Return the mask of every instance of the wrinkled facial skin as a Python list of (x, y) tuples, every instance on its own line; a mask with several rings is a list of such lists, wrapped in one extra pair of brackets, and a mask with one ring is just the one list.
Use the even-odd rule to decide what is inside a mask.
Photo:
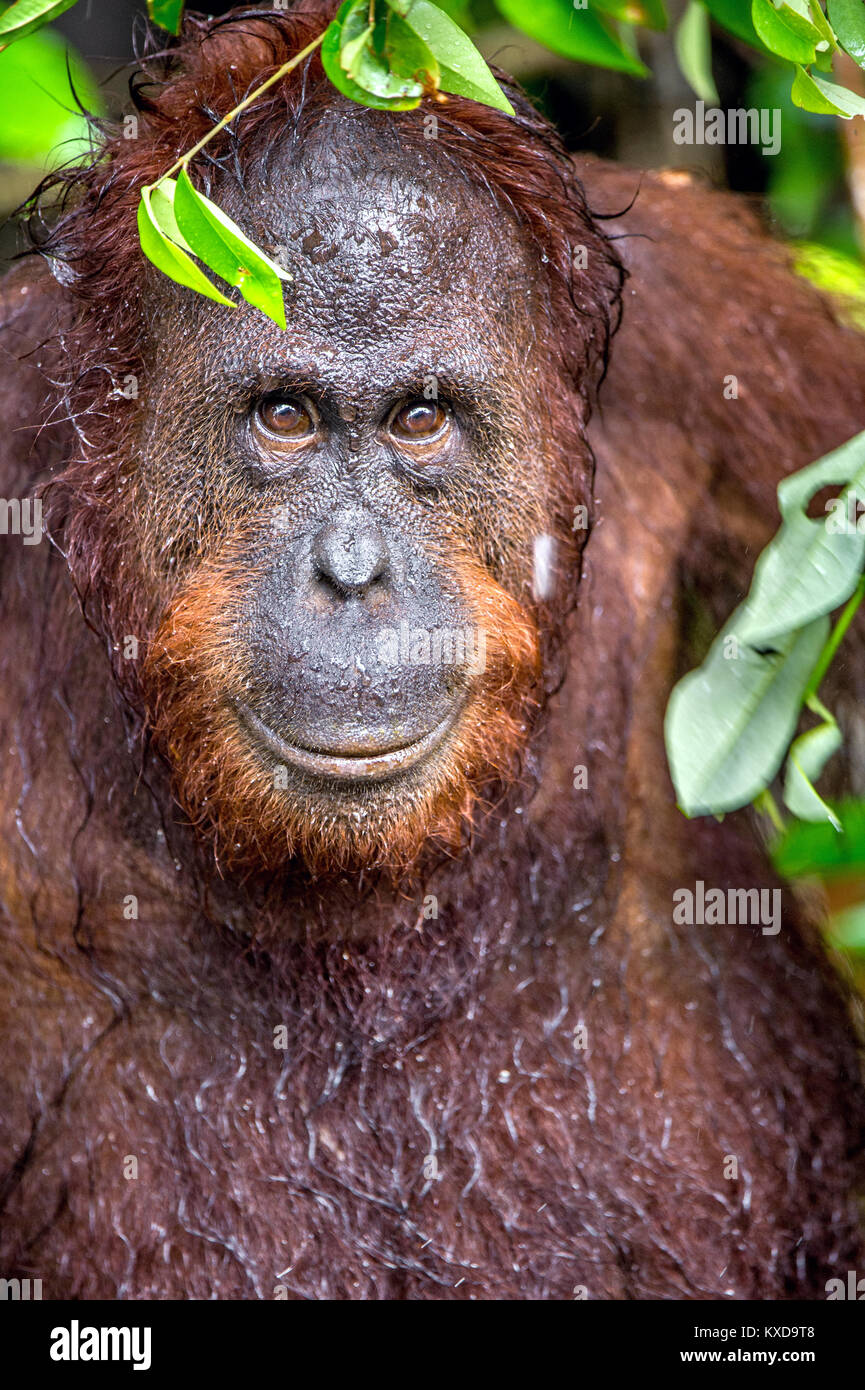
[(215, 837), (221, 863), (276, 872), (298, 854), (315, 870), (411, 863), (430, 838), (457, 844), (483, 788), (513, 776), (536, 706), (542, 644), (531, 566), (536, 536), (562, 531), (566, 505), (547, 477), (549, 382), (536, 324), (543, 319), (537, 268), (515, 225), (452, 172), (416, 155), (357, 151), (334, 122), (300, 157), (278, 154), (258, 189), (213, 188), (212, 194), (294, 277), (286, 289), (287, 333), (247, 306), (234, 312), (156, 284), (147, 417), (134, 489), (139, 540), (151, 588), (166, 600), (145, 668), (144, 694), (158, 741), (174, 767), (179, 798), (192, 819)]

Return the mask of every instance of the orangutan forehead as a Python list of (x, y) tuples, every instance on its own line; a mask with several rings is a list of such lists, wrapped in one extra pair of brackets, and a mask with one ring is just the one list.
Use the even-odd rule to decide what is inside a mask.
[(302, 321), (350, 340), (378, 334), (403, 342), (422, 323), (441, 333), (458, 316), (463, 337), (468, 313), (494, 321), (499, 328), (517, 318), (527, 321), (539, 268), (516, 220), (457, 168), (421, 150), (407, 150), (389, 143), (385, 159), (375, 138), (363, 145), (354, 122), (347, 123), (352, 140), (332, 121), (301, 146), (275, 152), (258, 184), (247, 188), (238, 207), (238, 218), (294, 278), (286, 291), (287, 312)]
[[(212, 196), (293, 278), (284, 287), (287, 327), (285, 334), (256, 310), (227, 311), (184, 291), (159, 287), (157, 294), (170, 294), (169, 321), (162, 329), (182, 355), (183, 339), (189, 346), (189, 372), (220, 391), (252, 373), (257, 381), (328, 382), (358, 398), (389, 383), (421, 384), (430, 371), (447, 381), (454, 394), (496, 397), (525, 370), (538, 329), (540, 268), (514, 217), (497, 210), (490, 194), (462, 186), (461, 178), (416, 155), (402, 155), (383, 168), (357, 155), (340, 161), (328, 146), (318, 159), (315, 149), (275, 163), (256, 187), (212, 189)], [(225, 331), (215, 340), (206, 329), (216, 315), (225, 318)], [(203, 356), (196, 344), (209, 343)]]

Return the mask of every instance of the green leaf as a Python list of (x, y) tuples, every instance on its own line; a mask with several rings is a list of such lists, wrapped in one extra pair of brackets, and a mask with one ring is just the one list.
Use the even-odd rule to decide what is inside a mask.
[(830, 50), (837, 48), (836, 36), (821, 7), (820, 0), (788, 0), (794, 7), (799, 9), (810, 18), (814, 25), (821, 35), (821, 39), (817, 46), (819, 51), (821, 42)]
[(17, 0), (0, 14), (0, 45), (4, 47), (39, 29), (59, 16), (73, 6), (78, 0)]
[(680, 806), (686, 815), (717, 814), (744, 806), (768, 786), (778, 770), (793, 733), (810, 676), (828, 633), (828, 620), (822, 619), (797, 633), (787, 634), (772, 653), (758, 653), (738, 640), (737, 624), (741, 609), (734, 614), (713, 645), (703, 665), (679, 682), (670, 699), (665, 724), (668, 755)]
[(185, 0), (147, 0), (148, 15), (155, 23), (175, 36), (179, 34)]
[(666, 713), (665, 732), (669, 764), (680, 807), (687, 816), (724, 813), (745, 806), (771, 783), (781, 764), (796, 727), (803, 695), (830, 628), (825, 618), (781, 639), (773, 653), (760, 654), (740, 641), (737, 656), (729, 655), (737, 635), (741, 609), (737, 610), (714, 643), (701, 667), (685, 676), (673, 690)]
[[(865, 562), (865, 534), (847, 524), (848, 498), (865, 496), (865, 431), (822, 459), (784, 479), (777, 490), (783, 525), (759, 558), (738, 631), (741, 640), (760, 647), (838, 607), (854, 592)], [(850, 484), (842, 493), (838, 504), (823, 519), (811, 520), (804, 511), (813, 496), (824, 487)]]
[(824, 96), (815, 78), (802, 67), (797, 66), (791, 90), (791, 98), (794, 104), (802, 109), (818, 114), (827, 114), (840, 116), (844, 114), (839, 106)]
[(831, 72), (833, 69), (833, 57), (834, 49), (828, 49), (825, 51), (818, 51), (815, 60), (815, 67), (822, 72)]
[(406, 22), (428, 46), (438, 63), (440, 88), (444, 91), (463, 96), (505, 112), (510, 115), (514, 114), (512, 105), (500, 87), (483, 58), (466, 34), (436, 6), (424, 0), (413, 0)]
[[(425, 94), (439, 89), (441, 84), (440, 65), (430, 46), (412, 22), (410, 10), (408, 19), (403, 19), (398, 13), (389, 13), (386, 25), (384, 43), (384, 56), (394, 76), (420, 85)], [(442, 21), (448, 25), (453, 23), (442, 14)]]
[[(391, 98), (384, 98), (364, 88), (348, 76), (341, 63), (341, 50), (343, 42), (343, 21), (350, 12), (358, 10), (358, 0), (345, 0), (336, 17), (327, 28), (320, 52), (322, 64), (328, 78), (337, 89), (352, 100), (375, 109), (388, 110), (407, 110), (416, 108), (420, 104), (422, 90), (418, 84), (410, 84), (416, 95)], [(359, 36), (362, 24), (349, 34), (348, 41)], [(360, 0), (362, 9), (366, 0)]]
[(496, 0), (497, 7), (511, 23), (546, 47), (570, 59), (646, 77), (648, 69), (624, 47), (620, 40), (594, 12), (575, 10), (570, 0)]
[(796, 739), (790, 749), (784, 782), (784, 801), (789, 810), (800, 819), (808, 821), (827, 821), (840, 831), (841, 823), (831, 808), (820, 796), (813, 785), (822, 772), (826, 764), (842, 745), (842, 733), (833, 719), (811, 729)]
[(851, 798), (833, 805), (841, 827), (840, 834), (829, 823), (803, 822), (791, 822), (771, 848), (772, 861), (778, 872), (786, 878), (797, 878), (817, 874), (829, 878), (865, 868), (865, 801)]
[(711, 59), (711, 40), (708, 10), (697, 0), (689, 0), (689, 4), (675, 33), (674, 44), (680, 67), (695, 94), (709, 105), (717, 106), (719, 98), (712, 74)]
[(0, 54), (0, 82), (4, 94), (0, 116), (0, 160), (7, 164), (17, 164), (31, 168), (34, 173), (53, 162), (52, 151), (62, 161), (87, 158), (92, 155), (92, 142), (87, 119), (77, 106), (76, 97), (90, 110), (99, 113), (103, 108), (101, 94), (92, 75), (59, 33), (44, 29), (29, 34)]
[(767, 51), (756, 31), (751, 18), (750, 7), (747, 0), (702, 0), (711, 15), (722, 27), (760, 51)]
[(865, 115), (865, 98), (836, 83), (826, 81), (806, 72), (801, 66), (796, 72), (791, 93), (793, 102), (807, 110), (823, 114), (833, 114), (848, 120), (860, 115)]
[(790, 4), (784, 3), (778, 8), (769, 0), (752, 0), (752, 18), (756, 32), (771, 51), (784, 58), (797, 63), (811, 63), (816, 59), (816, 43), (821, 40), (821, 34), (812, 21), (796, 11)]
[(230, 284), (238, 288), (245, 299), (264, 313), (284, 330), (286, 326), (282, 281), (292, 278), (258, 248), (222, 210), (194, 188), (184, 168), (178, 176), (173, 202), (176, 225), (193, 254)]
[(838, 41), (843, 48), (861, 67), (865, 67), (865, 3), (861, 0), (828, 0), (828, 16)]
[(191, 253), (191, 248), (183, 237), (177, 225), (174, 206), (177, 185), (175, 179), (163, 178), (160, 182), (152, 187), (150, 194), (150, 206), (153, 217), (160, 230), (182, 249)]
[(668, 18), (663, 0), (594, 0), (594, 8), (610, 15), (613, 19), (632, 25), (639, 25), (658, 31), (664, 31), (668, 25)]
[(159, 270), (177, 283), (190, 288), (228, 307), (235, 308), (235, 304), (221, 293), (207, 278), (187, 253), (173, 242), (159, 225), (151, 202), (152, 186), (145, 186), (142, 190), (138, 211), (138, 227), (141, 249), (147, 257)]
[(423, 94), (424, 84), (413, 76), (394, 71), (393, 56), (388, 37), (393, 22), (398, 46), (400, 35), (413, 51), (405, 60), (410, 63), (416, 55), (423, 63), (423, 56), (417, 52), (415, 36), (404, 28), (404, 22), (398, 14), (388, 10), (372, 24), (369, 23), (369, 0), (354, 0), (343, 20), (339, 61), (348, 78), (367, 93), (388, 101), (397, 98), (419, 98)]

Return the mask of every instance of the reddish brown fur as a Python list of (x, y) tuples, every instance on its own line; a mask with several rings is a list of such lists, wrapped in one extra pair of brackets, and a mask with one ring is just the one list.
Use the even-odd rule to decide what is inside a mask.
[[(165, 662), (232, 673), (222, 627), (236, 579), (212, 530), (189, 542), (201, 565), (180, 593), (159, 574), (134, 519), (133, 409), (109, 392), (141, 363), (141, 309), (149, 282), (133, 244), (136, 195), (231, 104), (225, 57), (243, 91), (273, 43), (273, 62), (316, 30), (320, 12), (235, 27), (191, 24), (186, 69), (143, 114), (141, 141), (109, 144), (109, 162), (88, 172), (47, 245), (80, 273), (68, 290), (18, 271), (4, 287), (5, 416), (16, 445), (0, 479), (6, 497), (52, 479), (53, 522), (67, 555), (2, 541), (2, 807), (0, 1000), (5, 1029), (2, 1272), (43, 1278), (46, 1296), (315, 1297), (608, 1297), (811, 1297), (864, 1258), (854, 1197), (862, 1185), (863, 1092), (848, 1004), (801, 909), (787, 891), (782, 934), (674, 927), (670, 894), (698, 877), (722, 887), (773, 883), (746, 817), (693, 825), (677, 813), (664, 763), (660, 724), (669, 687), (689, 656), (685, 593), (729, 607), (774, 522), (777, 478), (851, 435), (865, 419), (865, 348), (733, 201), (661, 176), (646, 178), (616, 245), (632, 274), (593, 433), (598, 511), (582, 581), (568, 510), (588, 495), (582, 430), (619, 288), (616, 261), (555, 138), (521, 100), (517, 122), (456, 100), (440, 113), (450, 155), (548, 257), (549, 432), (532, 502), (559, 538), (568, 593), (513, 615), (508, 659), (525, 702), (538, 630), (546, 711), (521, 759), (521, 774), (478, 826), (469, 850), (429, 856), (410, 885), (356, 870), (312, 882), (302, 865), (254, 881), (216, 875), (211, 844), (197, 840), (175, 807), (165, 767), (139, 739), (144, 704), (160, 707), (197, 816), (207, 791), (188, 742), (210, 711), (185, 705), (183, 679), (167, 693)], [(288, 117), (304, 122), (324, 99), (311, 71), (303, 109), (292, 82), (245, 121), (237, 154), (252, 161)], [(637, 176), (586, 161), (579, 169), (599, 213), (619, 213), (638, 190)], [(129, 674), (116, 647), (123, 632), (151, 633), (160, 692)], [(483, 757), (510, 763), (514, 740), (499, 723), (484, 729)], [(47, 408), (74, 425), (40, 431), (46, 378), (66, 381)], [(459, 570), (479, 602), (501, 603), (508, 586), (474, 578)], [(570, 285), (571, 249), (588, 245), (590, 272)], [(453, 813), (473, 769), (454, 759)], [(740, 401), (723, 400), (726, 372), (740, 375)], [(588, 766), (589, 794), (572, 789), (574, 763)], [(79, 589), (95, 632), (84, 627), (72, 590)], [(138, 898), (139, 918), (123, 917), (127, 894)], [(128, 1154), (139, 1159), (138, 1179), (123, 1176)], [(118, 699), (104, 649), (130, 702)], [(723, 1176), (729, 1154), (739, 1159), (738, 1179)], [(860, 699), (858, 668), (844, 682)]]

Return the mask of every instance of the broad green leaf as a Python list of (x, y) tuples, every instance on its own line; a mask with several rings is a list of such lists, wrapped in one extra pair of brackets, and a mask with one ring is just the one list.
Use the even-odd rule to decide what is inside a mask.
[(791, 822), (771, 848), (772, 861), (778, 872), (786, 878), (797, 878), (817, 874), (829, 878), (865, 868), (865, 801), (851, 798), (834, 804), (834, 809), (841, 824), (840, 834), (829, 823), (803, 822)]
[[(847, 524), (847, 507), (850, 494), (865, 500), (865, 431), (822, 459), (784, 479), (777, 490), (783, 525), (759, 557), (738, 630), (741, 640), (760, 647), (822, 615), (831, 612), (853, 594), (865, 563), (865, 534)], [(839, 508), (818, 519), (809, 519), (804, 511), (813, 496), (824, 487), (849, 484), (841, 494)]]
[(75, 4), (78, 0), (17, 0), (0, 14), (0, 47), (5, 47), (42, 27), (58, 17)]
[(594, 0), (593, 8), (610, 15), (613, 19), (632, 25), (638, 25), (661, 31), (668, 27), (668, 18), (663, 0)]
[(235, 304), (221, 293), (208, 279), (187, 253), (172, 242), (158, 224), (151, 203), (152, 186), (145, 186), (142, 190), (138, 211), (138, 227), (141, 249), (150, 261), (163, 273), (176, 282), (192, 289), (228, 307), (235, 308)]
[(185, 0), (147, 0), (147, 9), (150, 18), (161, 27), (176, 36), (179, 34), (180, 26)]
[(761, 51), (768, 51), (754, 28), (748, 0), (702, 0), (711, 15), (723, 28)]
[(322, 64), (329, 80), (342, 93), (358, 103), (380, 110), (403, 110), (414, 109), (420, 104), (422, 90), (418, 84), (412, 84), (417, 95), (388, 99), (382, 98), (362, 87), (348, 76), (341, 64), (340, 53), (343, 40), (342, 21), (350, 11), (357, 8), (357, 0), (345, 0), (336, 17), (327, 28), (320, 52)]
[(88, 110), (101, 114), (103, 107), (101, 95), (94, 79), (81, 60), (58, 33), (44, 29), (28, 35), (0, 54), (0, 84), (4, 98), (0, 115), (0, 158), (5, 164), (28, 166), (36, 173), (56, 160), (67, 161), (92, 156), (92, 142), (87, 118), (77, 108), (75, 95)]
[(701, 667), (685, 676), (672, 691), (664, 723), (668, 758), (680, 808), (689, 816), (724, 813), (748, 804), (771, 783), (782, 762), (798, 721), (802, 698), (829, 631), (829, 621), (824, 618), (782, 638), (773, 653), (760, 654), (738, 640), (738, 655), (728, 654), (737, 648), (727, 638), (737, 639), (741, 610), (737, 610), (714, 643)]
[(258, 308), (284, 330), (286, 326), (282, 281), (292, 278), (258, 248), (222, 210), (194, 188), (184, 168), (178, 176), (173, 205), (177, 226), (193, 254), (230, 284), (238, 288), (246, 301)]
[(822, 724), (804, 733), (793, 742), (789, 752), (784, 785), (784, 801), (789, 810), (802, 821), (827, 821), (840, 831), (841, 824), (834, 812), (818, 793), (813, 785), (829, 760), (840, 749), (843, 740), (839, 726), (833, 721)]
[(812, 74), (805, 73), (805, 69), (798, 67), (791, 92), (793, 102), (807, 110), (823, 114), (835, 114), (847, 120), (865, 114), (865, 98), (835, 82), (829, 82)]
[[(404, 20), (399, 14), (391, 12), (388, 16), (385, 29), (384, 55), (394, 76), (404, 80), (419, 83), (425, 94), (439, 90), (441, 83), (440, 65), (430, 46), (411, 21), (411, 11), (408, 18)], [(453, 23), (442, 14), (442, 21), (449, 26)]]
[(786, 3), (777, 9), (771, 0), (752, 0), (752, 18), (756, 32), (771, 51), (790, 61), (798, 63), (812, 63), (816, 55), (816, 44), (823, 36), (810, 19), (806, 18)]
[(861, 67), (865, 67), (865, 3), (861, 0), (828, 0), (828, 16), (838, 41), (843, 48)]
[(675, 33), (675, 49), (681, 70), (696, 95), (710, 105), (718, 105), (719, 98), (712, 74), (711, 59), (711, 39), (708, 12), (699, 0), (689, 0), (689, 4)]
[(513, 115), (513, 107), (495, 79), (483, 58), (466, 34), (436, 6), (424, 0), (413, 0), (406, 22), (429, 47), (438, 63), (441, 90), (463, 96)]
[(611, 29), (591, 10), (575, 10), (570, 0), (496, 0), (497, 7), (511, 23), (546, 47), (569, 58), (599, 66), (643, 76), (647, 75), (648, 69), (626, 49)]

